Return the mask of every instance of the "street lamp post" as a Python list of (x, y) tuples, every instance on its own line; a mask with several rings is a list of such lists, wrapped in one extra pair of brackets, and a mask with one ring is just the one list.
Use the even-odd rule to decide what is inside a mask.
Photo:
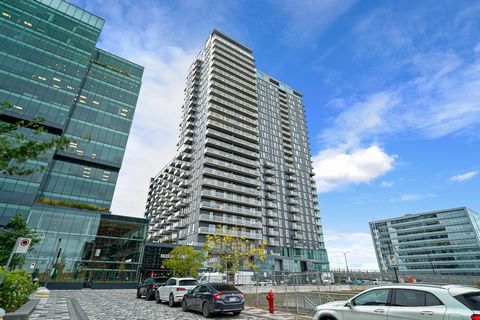
[(347, 254), (349, 252), (342, 252), (344, 256), (346, 268), (346, 274), (347, 272), (346, 277), (348, 281), (349, 278), (349, 269), (348, 265)]

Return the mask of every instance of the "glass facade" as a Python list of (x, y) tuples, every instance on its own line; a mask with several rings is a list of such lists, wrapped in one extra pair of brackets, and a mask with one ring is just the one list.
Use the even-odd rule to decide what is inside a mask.
[(393, 255), (397, 258), (399, 271), (416, 271), (434, 273), (457, 274), (480, 274), (480, 234), (479, 229), (480, 215), (471, 209), (465, 208), (452, 209), (416, 214), (386, 220), (371, 222), (370, 227), (380, 271), (392, 271), (389, 256)]
[(268, 259), (261, 267), (266, 271), (292, 270), (329, 270), (328, 259), (324, 246), (318, 201), (313, 176), (304, 110), (301, 94), (267, 75), (256, 70), (252, 50), (215, 29), (207, 40), (205, 47), (191, 66), (187, 79), (177, 155), (151, 182), (145, 216), (150, 220), (149, 239), (153, 241), (200, 245), (204, 243), (207, 235), (220, 232), (266, 244)]
[[(142, 261), (142, 255), (147, 226), (145, 220), (141, 219), (84, 211), (72, 210), (65, 208), (52, 208), (47, 206), (35, 205), (31, 210), (28, 220), (28, 224), (39, 231), (43, 241), (27, 254), (25, 265), (29, 266), (33, 263), (38, 270), (40, 280), (45, 279), (45, 273), (52, 265), (56, 267), (56, 274), (52, 281), (84, 281), (91, 278), (93, 282), (104, 281), (138, 281), (138, 271)], [(62, 249), (58, 253), (57, 248)]]
[[(0, 228), (5, 226), (15, 213), (20, 212), (27, 218), (30, 224), (46, 234), (36, 253), (28, 261), (35, 262), (40, 272), (45, 271), (48, 256), (54, 249), (54, 237), (62, 238), (60, 249), (65, 249), (66, 270), (84, 270), (89, 267), (93, 270), (117, 270), (121, 259), (131, 259), (125, 270), (138, 269), (138, 257), (133, 258), (133, 250), (138, 250), (137, 255), (142, 252), (136, 244), (117, 252), (122, 256), (103, 256), (111, 245), (91, 237), (109, 237), (102, 224), (108, 223), (124, 225), (113, 218), (108, 219), (99, 212), (109, 212), (114, 191), (124, 154), (141, 84), (143, 67), (95, 47), (105, 20), (61, 0), (1, 0), (0, 7), (0, 102), (9, 101), (14, 107), (0, 114), (0, 121), (13, 122), (41, 117), (46, 132), (42, 135), (45, 139), (52, 136), (63, 136), (71, 141), (66, 149), (49, 152), (36, 161), (30, 161), (25, 165), (34, 167), (41, 165), (47, 169), (25, 177), (0, 176)], [(76, 217), (99, 221), (98, 228), (79, 233), (72, 229), (70, 238), (65, 230)], [(124, 241), (127, 234), (117, 234), (111, 228), (112, 246), (122, 247), (117, 241)], [(100, 256), (90, 259), (86, 252), (91, 245), (102, 252)], [(113, 273), (109, 275), (102, 274), (97, 277), (112, 279), (116, 277)], [(75, 208), (86, 204), (92, 212)], [(139, 225), (146, 222), (142, 219), (138, 219)], [(75, 254), (73, 243), (77, 243)], [(93, 268), (91, 260), (96, 260)]]

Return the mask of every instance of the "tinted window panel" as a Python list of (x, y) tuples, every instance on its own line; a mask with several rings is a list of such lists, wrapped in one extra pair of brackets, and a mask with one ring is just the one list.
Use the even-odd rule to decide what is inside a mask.
[(470, 309), (472, 310), (476, 310), (476, 311), (480, 310), (480, 292), (474, 292), (476, 293), (472, 293), (456, 296), (455, 298)]
[(437, 297), (430, 293), (426, 293), (426, 306), (434, 306), (443, 305), (443, 304)]
[(357, 297), (353, 302), (354, 305), (359, 306), (383, 306), (387, 304), (387, 302), (389, 290), (385, 289), (383, 290), (374, 290), (361, 295), (361, 296)]
[(179, 283), (180, 286), (194, 286), (198, 284), (197, 280), (180, 280)]
[(395, 300), (393, 304), (394, 306), (409, 307), (416, 307), (425, 306), (425, 295), (426, 293), (422, 291), (412, 290), (405, 290), (399, 289), (401, 290), (396, 290)]
[(238, 289), (231, 285), (227, 284), (215, 284), (210, 286), (214, 287), (213, 288), (219, 291), (238, 291)]

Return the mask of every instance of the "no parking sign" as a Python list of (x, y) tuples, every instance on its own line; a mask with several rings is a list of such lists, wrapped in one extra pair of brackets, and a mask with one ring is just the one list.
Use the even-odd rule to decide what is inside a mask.
[(22, 254), (27, 253), (29, 247), (31, 243), (31, 239), (29, 238), (18, 238), (17, 241), (16, 247), (14, 251), (16, 253), (20, 253)]

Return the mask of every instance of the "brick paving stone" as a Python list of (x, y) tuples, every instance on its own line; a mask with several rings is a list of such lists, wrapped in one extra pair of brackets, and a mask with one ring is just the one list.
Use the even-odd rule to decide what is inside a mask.
[[(204, 319), (201, 314), (193, 312), (183, 312), (180, 307), (171, 308), (165, 304), (158, 304), (154, 301), (147, 301), (144, 299), (137, 299), (135, 296), (136, 290), (59, 290), (51, 291), (50, 297), (44, 305), (39, 304), (29, 318), (29, 320), (65, 320), (76, 319), (75, 315), (70, 315), (68, 306), (67, 299), (76, 299), (82, 308), (89, 320), (187, 320)], [(221, 319), (250, 320), (263, 318), (288, 320), (295, 319), (294, 315), (283, 313), (269, 317), (268, 312), (260, 309), (248, 308), (245, 313), (238, 316), (233, 316), (232, 314), (218, 315), (214, 315), (212, 319)]]

